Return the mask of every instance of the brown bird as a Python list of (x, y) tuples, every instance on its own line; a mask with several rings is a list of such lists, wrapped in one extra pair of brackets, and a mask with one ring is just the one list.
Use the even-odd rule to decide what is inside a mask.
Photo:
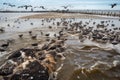
[(21, 39), (23, 36), (23, 34), (18, 35)]
[(30, 44), (33, 46), (38, 46), (38, 43), (32, 43), (34, 44)]
[(1, 45), (1, 47), (3, 47), (7, 48), (9, 46), (9, 42), (6, 43)]
[(113, 41), (112, 43), (113, 45), (117, 45), (119, 43), (117, 41)]
[(4, 28), (0, 28), (0, 32), (5, 32)]
[(30, 36), (32, 33), (32, 31), (29, 31)]
[(36, 39), (37, 37), (37, 35), (33, 35), (35, 36), (31, 36), (31, 39)]
[(4, 49), (0, 48), (0, 52), (3, 52), (7, 50)]
[(49, 37), (50, 34), (49, 33), (44, 35), (47, 37)]

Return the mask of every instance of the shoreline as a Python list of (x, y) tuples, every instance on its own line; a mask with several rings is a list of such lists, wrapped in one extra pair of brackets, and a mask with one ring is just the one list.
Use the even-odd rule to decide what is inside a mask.
[(119, 17), (110, 16), (100, 15), (87, 14), (75, 13), (61, 13), (51, 12), (47, 12), (49, 13), (44, 13), (40, 14), (42, 13), (38, 14), (32, 15), (20, 17), (19, 18), (23, 19), (28, 18), (32, 19), (36, 19), (49, 18), (80, 18), (87, 19), (91, 18), (96, 19), (116, 19), (117, 18), (118, 20)]

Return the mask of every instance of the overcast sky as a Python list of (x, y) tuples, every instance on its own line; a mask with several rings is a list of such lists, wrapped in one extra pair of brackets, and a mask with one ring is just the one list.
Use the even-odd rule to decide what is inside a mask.
[[(0, 0), (0, 10), (4, 9), (3, 10), (7, 9), (16, 10), (16, 9), (18, 10), (20, 9), (17, 9), (18, 6), (25, 5), (25, 4), (35, 6), (44, 6), (48, 9), (62, 9), (64, 8), (60, 6), (68, 5), (72, 5), (68, 8), (71, 9), (101, 9), (116, 10), (120, 10), (120, 0)], [(14, 7), (12, 8), (8, 6), (2, 4), (5, 3), (10, 3), (17, 6), (14, 8)], [(110, 4), (114, 4), (112, 3), (117, 3), (118, 5), (113, 8), (111, 8)]]

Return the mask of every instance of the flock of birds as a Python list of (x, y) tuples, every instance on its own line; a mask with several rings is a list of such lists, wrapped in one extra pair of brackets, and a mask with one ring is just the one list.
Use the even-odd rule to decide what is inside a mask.
[[(43, 6), (37, 6), (33, 7), (32, 5), (21, 5), (23, 6), (19, 6), (16, 8), (25, 8), (27, 10), (29, 8), (38, 8), (47, 9)], [(6, 5), (12, 7), (16, 7), (16, 6), (17, 5), (13, 5), (9, 3), (3, 3), (3, 5)]]
[[(65, 41), (68, 40), (64, 37), (63, 32), (61, 29), (58, 33), (59, 35), (60, 36), (55, 36), (55, 38), (50, 39), (50, 34), (44, 34), (46, 35), (41, 34), (42, 36), (46, 36), (47, 40), (41, 43), (42, 44), (36, 43), (31, 44), (32, 47), (28, 48), (21, 48), (15, 51), (11, 52), (7, 59), (7, 60), (0, 68), (0, 74), (3, 78), (3, 80), (35, 80), (56, 80), (56, 78), (57, 74), (63, 65), (64, 64), (59, 65), (61, 66), (57, 68), (56, 65), (59, 60), (62, 60), (62, 62), (65, 58), (64, 54), (65, 50)], [(33, 33), (33, 31), (28, 31), (28, 33), (31, 37), (32, 39), (36, 39), (37, 35), (33, 36), (31, 36)], [(1, 47), (8, 48), (9, 48), (10, 44), (9, 44), (10, 42), (5, 43), (7, 44), (2, 44)], [(24, 34), (21, 34), (17, 37), (24, 39)], [(49, 22), (53, 19), (48, 20), (50, 19), (44, 20), (43, 18), (43, 24), (45, 21)], [(52, 28), (52, 26), (49, 26), (50, 31)], [(59, 22), (57, 22), (57, 25), (59, 25)], [(43, 30), (42, 32), (44, 33)]]
[[(114, 27), (112, 31), (112, 29), (109, 29), (108, 31), (107, 26), (110, 26), (110, 22), (112, 21), (108, 21), (104, 22), (106, 21), (101, 21), (101, 24), (97, 24), (95, 23), (97, 22), (93, 22), (93, 24), (94, 26), (96, 25), (97, 29), (96, 29), (94, 30), (95, 27), (91, 27), (87, 27), (87, 25), (89, 25), (91, 21), (92, 23), (92, 18), (89, 22), (86, 22), (83, 26), (83, 22), (81, 21), (78, 23), (76, 23), (72, 24), (72, 20), (69, 21), (71, 22), (69, 22), (62, 20), (60, 21), (62, 22), (56, 22), (57, 27), (58, 26), (63, 23), (62, 27), (63, 26), (70, 26), (69, 30), (68, 28), (65, 29), (68, 29), (68, 33), (70, 29), (71, 30), (72, 30), (74, 31), (78, 33), (79, 33), (79, 37), (80, 41), (83, 41), (88, 38), (90, 40), (101, 42), (107, 42), (105, 43), (110, 42), (113, 44), (116, 45), (120, 42), (120, 39), (119, 32), (115, 32), (118, 30), (120, 30), (120, 28), (115, 27), (114, 28), (115, 24), (111, 24), (112, 27)], [(10, 42), (13, 42), (11, 41), (9, 42), (8, 42), (4, 44), (2, 44), (0, 48), (0, 52), (2, 52), (6, 51), (6, 49), (9, 45)], [(30, 31), (28, 32), (31, 38), (32, 39), (34, 40), (35, 38), (36, 40), (38, 35), (37, 34), (35, 35), (34, 36), (32, 31)], [(41, 25), (44, 26), (44, 22), (46, 21), (47, 22), (49, 21), (50, 23), (52, 20), (50, 21), (48, 20), (50, 19), (46, 20), (43, 19), (42, 21), (41, 19), (42, 23)], [(43, 35), (43, 33), (47, 38), (48, 36), (49, 38), (50, 34), (44, 34), (44, 32), (41, 31), (41, 35)], [(5, 33), (5, 29), (1, 28), (0, 27), (0, 32)], [(18, 36), (19, 38), (23, 38), (24, 34), (19, 34)], [(20, 25), (21, 22), (17, 19), (15, 22), (16, 23), (17, 21)], [(55, 25), (55, 19), (52, 19), (54, 20), (52, 24)], [(33, 26), (34, 26), (34, 23), (31, 22), (30, 24)], [(50, 30), (52, 27), (53, 26), (49, 26)], [(98, 28), (102, 29), (101, 31), (97, 30), (98, 29), (100, 29)], [(10, 27), (10, 24), (6, 25), (9, 27)], [(26, 19), (25, 21), (27, 21)], [(79, 30), (81, 31), (78, 31)], [(56, 37), (56, 34), (55, 35)], [(87, 35), (88, 34), (90, 35)]]
[[(113, 45), (117, 45), (120, 44), (120, 28), (114, 26), (116, 25), (109, 20), (107, 21), (101, 21), (101, 23), (99, 24), (94, 21), (93, 23), (93, 19), (90, 19), (84, 23), (82, 22), (84, 21), (76, 22), (75, 23), (75, 18), (69, 19), (67, 19), (61, 18), (60, 21), (55, 23), (56, 19), (42, 19), (42, 23), (43, 23), (41, 26), (44, 26), (44, 21), (48, 23), (53, 22), (53, 24), (49, 26), (49, 30), (54, 29), (52, 26), (54, 25), (58, 27), (62, 25), (63, 27), (58, 31), (59, 32), (54, 34), (54, 39), (51, 39), (50, 36), (52, 34), (44, 34), (44, 31), (41, 31), (41, 35), (44, 36), (46, 36), (47, 39), (46, 39), (45, 43), (40, 43), (42, 44), (37, 43), (33, 43), (31, 44), (32, 48), (22, 48), (15, 51), (11, 53), (8, 57), (6, 61), (0, 68), (0, 74), (3, 78), (3, 80), (40, 80), (55, 80), (57, 75), (59, 71), (63, 65), (62, 65), (58, 68), (55, 67), (57, 63), (58, 58), (60, 58), (62, 60), (66, 59), (65, 58), (64, 53), (66, 48), (65, 43), (66, 42), (68, 37), (71, 36), (77, 36), (80, 42), (84, 42), (87, 38), (88, 39), (94, 42), (103, 43), (109, 43)], [(8, 47), (9, 49), (10, 44), (10, 40), (5, 43), (0, 45), (0, 52), (5, 52)], [(37, 39), (37, 36), (39, 35), (31, 35), (34, 34), (33, 31), (29, 31), (28, 33), (31, 37), (32, 40)], [(30, 5), (25, 5), (17, 7), (20, 8), (25, 8), (26, 10), (30, 7), (33, 7)], [(21, 40), (24, 39), (24, 34), (19, 34), (18, 36)], [(9, 5), (7, 6), (15, 7), (15, 5), (12, 5), (8, 3), (4, 3), (4, 5)], [(111, 4), (111, 8), (113, 8), (118, 4), (114, 3), (116, 4)], [(38, 7), (38, 6), (34, 8), (40, 8), (45, 9), (45, 7), (43, 6)], [(93, 26), (96, 26), (96, 30), (94, 27), (89, 26), (89, 25), (91, 22)], [(0, 32), (5, 32), (5, 30), (4, 29), (0, 29)], [(112, 29), (107, 28), (111, 25), (114, 28)], [(70, 6), (61, 6), (64, 7), (66, 9)], [(34, 25), (32, 22), (31, 25)], [(113, 24), (110, 24), (111, 23)]]
[[(37, 8), (46, 9), (48, 9), (43, 6), (35, 6), (35, 7), (31, 5), (21, 5), (23, 6), (19, 6), (16, 8), (25, 8), (27, 10), (29, 8), (34, 9), (32, 8)], [(12, 7), (16, 7), (16, 6), (17, 5), (13, 5), (9, 3), (3, 3), (3, 5), (6, 5)], [(66, 5), (68, 6), (60, 6), (63, 7), (65, 9), (69, 9), (67, 8), (71, 7), (71, 5)]]
[[(35, 6), (35, 7), (31, 5), (23, 5), (21, 6), (16, 7), (19, 8), (25, 8), (27, 11), (28, 8), (32, 8), (30, 9), (33, 10), (33, 8), (40, 8), (46, 10), (44, 9), (48, 9), (43, 6)], [(3, 3), (3, 5), (6, 5), (11, 7), (15, 7), (17, 6), (10, 3)], [(119, 4), (116, 3), (112, 3), (114, 4), (110, 4), (111, 8), (113, 8)], [(71, 5), (67, 5), (65, 6), (60, 6), (63, 7), (66, 11), (70, 6), (71, 8)]]
[[(3, 76), (3, 80), (39, 80), (37, 79), (44, 80), (56, 80), (57, 77), (56, 77), (60, 69), (62, 68), (63, 64), (61, 64), (61, 66), (57, 68), (55, 66), (57, 63), (58, 58), (62, 60), (66, 59), (65, 58), (65, 53), (64, 53), (66, 49), (65, 43), (68, 39), (69, 36), (77, 36), (80, 42), (84, 42), (87, 39), (91, 40), (91, 41), (100, 43), (104, 43), (104, 44), (108, 42), (111, 44), (116, 45), (120, 43), (120, 28), (115, 27), (115, 23), (114, 25), (113, 22), (109, 20), (107, 21), (102, 21), (99, 24), (93, 21), (93, 19), (90, 19), (84, 23), (81, 21), (76, 23), (74, 18), (70, 19), (67, 19), (61, 18), (61, 21), (55, 22), (53, 21), (56, 21), (56, 19), (43, 19), (42, 21), (43, 23), (45, 22), (49, 23), (52, 22), (54, 23), (48, 27), (50, 31), (51, 30), (54, 29), (53, 25), (55, 25), (58, 27), (62, 25), (61, 29), (56, 33), (54, 34), (54, 38), (51, 38), (50, 35), (52, 34), (47, 34), (43, 35), (44, 33), (44, 31), (40, 31), (42, 32), (41, 36), (46, 36), (46, 41), (40, 44), (38, 43), (32, 43), (31, 46), (33, 47), (29, 48), (22, 48), (12, 52), (8, 57), (6, 62), (0, 67), (0, 75)], [(1, 45), (1, 47), (8, 48), (9, 48), (10, 42), (8, 42), (6, 43)], [(31, 36), (33, 33), (32, 31), (28, 31), (29, 36), (30, 35), (32, 39), (36, 39), (37, 35), (33, 36)], [(91, 23), (94, 25), (96, 25), (96, 29), (93, 27), (91, 27), (87, 26)], [(19, 38), (23, 38), (24, 40), (24, 34), (22, 34), (18, 35)], [(111, 25), (112, 25), (113, 29), (109, 29), (107, 28)], [(43, 25), (44, 27), (44, 24), (42, 24)], [(111, 22), (112, 24), (110, 24)]]

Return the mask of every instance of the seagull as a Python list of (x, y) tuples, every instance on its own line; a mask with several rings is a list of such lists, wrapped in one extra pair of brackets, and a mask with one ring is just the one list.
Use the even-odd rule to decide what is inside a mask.
[(39, 6), (35, 6), (34, 8), (41, 8)]
[(36, 6), (33, 8), (39, 8), (46, 9), (44, 6)]
[(10, 3), (3, 3), (3, 5), (8, 5)]
[(64, 9), (68, 9), (66, 8), (71, 7), (71, 5), (66, 5), (68, 6), (60, 6), (63, 7)]
[(30, 5), (25, 5), (21, 6), (18, 6), (18, 8), (23, 8), (24, 6), (27, 11), (28, 7), (33, 7)]
[(15, 5), (10, 4), (7, 6), (14, 7), (15, 7)]
[(69, 8), (67, 7), (69, 6), (60, 6), (63, 7), (65, 9)]
[(45, 7), (44, 6), (40, 6), (40, 8), (45, 9)]
[(113, 8), (118, 4), (116, 3), (112, 4), (111, 3), (111, 8)]
[(13, 7), (14, 7), (16, 6), (9, 3), (3, 3), (3, 5), (7, 5)]

